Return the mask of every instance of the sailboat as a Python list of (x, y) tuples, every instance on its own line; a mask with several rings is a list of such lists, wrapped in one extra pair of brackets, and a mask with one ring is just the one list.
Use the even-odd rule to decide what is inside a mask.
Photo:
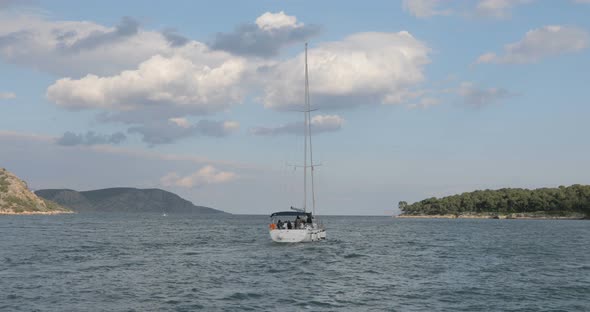
[[(271, 238), (274, 242), (287, 243), (312, 242), (326, 239), (326, 231), (322, 223), (318, 221), (315, 215), (316, 207), (316, 203), (314, 185), (314, 170), (311, 129), (311, 112), (309, 92), (309, 81), (307, 55), (307, 42), (305, 45), (305, 109), (303, 110), (304, 116), (304, 154), (303, 175), (303, 208), (296, 208), (291, 205), (291, 210), (275, 212), (270, 215), (271, 221), (269, 225), (269, 233)], [(312, 208), (310, 212), (307, 207), (308, 201), (308, 170), (310, 178)]]

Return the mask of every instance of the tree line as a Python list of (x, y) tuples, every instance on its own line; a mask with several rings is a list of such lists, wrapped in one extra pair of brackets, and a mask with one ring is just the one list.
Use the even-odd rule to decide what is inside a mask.
[(515, 213), (530, 213), (541, 212), (549, 214), (559, 214), (575, 212), (590, 215), (590, 185), (580, 185), (576, 184), (568, 187), (562, 186), (555, 188), (541, 188), (532, 190), (517, 188), (505, 188), (497, 190), (481, 190), (440, 198), (433, 197), (411, 204), (401, 200), (398, 205), (403, 215), (433, 215), (483, 213), (508, 214)]

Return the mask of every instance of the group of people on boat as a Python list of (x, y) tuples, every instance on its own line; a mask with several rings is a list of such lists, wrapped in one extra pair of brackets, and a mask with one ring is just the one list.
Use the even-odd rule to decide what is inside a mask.
[(297, 216), (294, 222), (292, 222), (289, 220), (286, 222), (284, 222), (279, 219), (276, 224), (276, 228), (279, 229), (304, 229), (306, 224), (312, 224), (312, 219), (310, 215), (309, 214), (306, 220)]

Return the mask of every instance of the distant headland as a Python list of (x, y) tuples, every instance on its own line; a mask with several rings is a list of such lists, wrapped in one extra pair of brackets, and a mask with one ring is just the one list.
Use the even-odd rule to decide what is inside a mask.
[(0, 215), (29, 214), (54, 214), (71, 213), (73, 211), (54, 202), (39, 197), (29, 190), (27, 184), (16, 176), (4, 168), (0, 168)]
[(112, 212), (123, 213), (171, 213), (194, 214), (225, 214), (225, 212), (211, 208), (202, 206), (197, 206), (190, 202), (173, 193), (159, 189), (141, 189), (124, 187), (84, 191), (78, 191), (67, 189), (48, 189), (38, 190), (34, 193), (38, 196), (57, 203), (76, 212), (83, 213), (108, 213)]
[(34, 193), (30, 190), (25, 182), (4, 168), (0, 168), (0, 215), (15, 215), (81, 213), (106, 213), (110, 212), (125, 213), (165, 213), (200, 214), (227, 214), (220, 210), (202, 206), (197, 206), (173, 193), (159, 189), (142, 189), (123, 187), (84, 191), (80, 192), (68, 189), (50, 189), (38, 190)]
[(402, 213), (396, 217), (405, 218), (481, 218), (504, 219), (590, 219), (590, 186), (577, 184), (568, 187), (562, 186), (555, 188), (541, 188), (532, 190), (517, 188), (505, 188), (497, 190), (481, 190), (440, 198), (429, 198), (409, 205), (404, 201), (399, 202), (398, 206)]

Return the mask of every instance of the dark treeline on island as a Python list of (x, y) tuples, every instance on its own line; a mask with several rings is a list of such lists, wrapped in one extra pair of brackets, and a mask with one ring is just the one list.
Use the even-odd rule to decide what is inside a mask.
[(532, 190), (516, 188), (507, 188), (496, 190), (481, 190), (440, 198), (430, 198), (409, 205), (403, 201), (399, 202), (399, 208), (402, 212), (402, 216), (418, 216), (451, 215), (459, 216), (470, 215), (506, 216), (521, 214), (521, 216), (556, 217), (578, 217), (590, 216), (590, 185), (573, 185), (568, 187), (562, 186), (555, 188), (541, 188)]

